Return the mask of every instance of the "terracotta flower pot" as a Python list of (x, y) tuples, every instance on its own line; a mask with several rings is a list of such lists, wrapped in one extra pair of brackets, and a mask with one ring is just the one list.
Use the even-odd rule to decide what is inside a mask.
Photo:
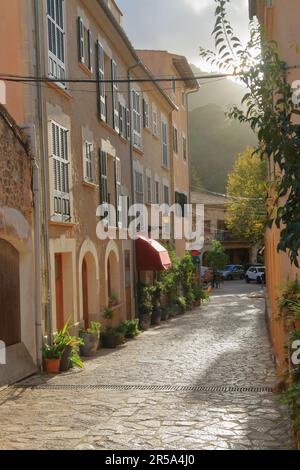
[(49, 374), (58, 374), (60, 371), (60, 359), (51, 359), (45, 358), (44, 361), (44, 367), (45, 371)]

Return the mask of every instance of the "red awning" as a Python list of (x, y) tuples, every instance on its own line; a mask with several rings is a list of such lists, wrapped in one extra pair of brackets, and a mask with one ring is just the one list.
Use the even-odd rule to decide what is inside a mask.
[(137, 268), (140, 271), (161, 271), (169, 269), (172, 267), (172, 264), (167, 250), (158, 242), (154, 240), (141, 235), (138, 235), (136, 242), (136, 246)]

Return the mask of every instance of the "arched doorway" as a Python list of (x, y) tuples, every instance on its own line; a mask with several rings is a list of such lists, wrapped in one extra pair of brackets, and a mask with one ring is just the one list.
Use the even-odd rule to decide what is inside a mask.
[(119, 301), (120, 301), (120, 270), (119, 261), (114, 251), (111, 251), (108, 257), (107, 264), (107, 288), (108, 298), (113, 295), (116, 296)]
[(90, 326), (90, 321), (95, 320), (96, 318), (98, 306), (98, 300), (97, 277), (95, 260), (92, 254), (89, 251), (84, 257), (82, 261), (82, 304), (83, 320), (86, 329)]
[(20, 286), (19, 263), (19, 252), (8, 242), (6, 240), (0, 239), (0, 321), (0, 340), (4, 341), (7, 347), (21, 342), (21, 327), (20, 304)]

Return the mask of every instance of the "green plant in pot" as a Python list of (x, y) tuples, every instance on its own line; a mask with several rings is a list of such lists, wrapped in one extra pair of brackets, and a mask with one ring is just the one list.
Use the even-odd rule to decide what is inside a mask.
[(120, 345), (120, 333), (116, 328), (112, 327), (111, 323), (113, 318), (113, 311), (110, 307), (106, 308), (104, 312), (103, 317), (106, 321), (106, 325), (105, 329), (101, 334), (101, 343), (104, 348), (111, 349), (115, 349), (117, 346), (119, 342)]
[(136, 337), (140, 334), (139, 325), (139, 320), (137, 319), (133, 319), (135, 320), (127, 320), (122, 323), (122, 325), (121, 325), (125, 334), (125, 338), (128, 339), (132, 339)]
[(300, 284), (298, 280), (299, 279), (287, 281), (281, 290), (281, 295), (278, 302), (280, 310), (280, 316), (285, 322), (286, 328), (288, 329), (292, 328), (296, 329), (300, 329)]
[(63, 372), (67, 371), (71, 367), (76, 367), (83, 368), (83, 364), (79, 356), (79, 347), (83, 345), (83, 340), (76, 336), (71, 336), (68, 330), (69, 326), (69, 322), (67, 322), (62, 329), (55, 336), (53, 342), (61, 352), (60, 371)]
[(61, 350), (54, 344), (52, 345), (44, 345), (42, 349), (43, 365), (44, 370), (49, 374), (56, 374), (60, 372), (61, 352)]
[(152, 308), (153, 310), (152, 300), (151, 287), (140, 284), (138, 288), (138, 299), (139, 313), (140, 327), (142, 331), (146, 331), (150, 328), (151, 320)]
[(152, 287), (150, 289), (152, 296), (152, 302), (153, 308), (151, 318), (151, 324), (156, 326), (161, 324), (161, 319), (162, 314), (161, 309), (161, 298), (164, 288), (164, 286), (162, 282), (156, 281)]
[(98, 322), (91, 322), (89, 328), (85, 329), (81, 329), (79, 333), (80, 338), (83, 340), (83, 344), (80, 347), (80, 352), (81, 356), (88, 357), (96, 355), (98, 349), (100, 336), (101, 324)]

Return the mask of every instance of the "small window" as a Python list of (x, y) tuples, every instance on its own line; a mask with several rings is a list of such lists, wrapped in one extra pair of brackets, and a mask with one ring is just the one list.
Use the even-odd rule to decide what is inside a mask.
[(118, 91), (118, 66), (115, 61), (112, 60), (111, 64), (112, 86), (112, 91), (113, 113), (113, 124), (114, 128), (118, 133), (119, 131), (119, 112)]
[(135, 202), (138, 204), (143, 204), (144, 200), (144, 194), (143, 177), (143, 173), (138, 172), (140, 171), (135, 171)]
[(141, 121), (140, 100), (140, 93), (135, 90), (132, 90), (132, 103), (133, 125), (133, 145), (139, 148), (141, 148), (142, 144), (141, 137)]
[(147, 202), (150, 203), (152, 202), (152, 181), (151, 176), (147, 176)]
[(84, 151), (85, 152), (84, 157), (84, 168), (85, 172), (84, 175), (84, 179), (89, 182), (93, 182), (93, 146), (90, 142), (85, 142)]
[(173, 149), (175, 154), (178, 154), (178, 131), (176, 127), (177, 126), (173, 126)]
[(47, 0), (47, 19), (48, 41), (48, 70), (49, 76), (57, 79), (63, 83), (65, 76), (65, 39), (64, 4), (64, 0)]
[(157, 137), (158, 135), (158, 116), (156, 107), (153, 107), (152, 118), (153, 135)]
[(149, 104), (146, 98), (144, 98), (143, 101), (143, 124), (144, 128), (149, 128)]
[(108, 188), (107, 167), (107, 156), (105, 152), (101, 150), (100, 151), (100, 159), (99, 163), (100, 169), (100, 194), (101, 204), (105, 204), (109, 202), (108, 199), (109, 199), (108, 194)]
[(87, 67), (91, 72), (93, 71), (92, 64), (93, 45), (92, 36), (91, 30), (87, 28), (84, 24), (83, 20), (80, 16), (78, 19), (78, 37), (79, 57), (79, 61)]
[(164, 185), (164, 204), (165, 204), (169, 205), (170, 201), (169, 194), (169, 187), (166, 185)]
[(163, 159), (162, 157), (163, 166), (167, 168), (169, 163), (168, 146), (168, 127), (166, 122), (164, 121), (162, 121), (162, 147)]
[(160, 204), (160, 185), (159, 181), (155, 181), (155, 202), (156, 204)]

